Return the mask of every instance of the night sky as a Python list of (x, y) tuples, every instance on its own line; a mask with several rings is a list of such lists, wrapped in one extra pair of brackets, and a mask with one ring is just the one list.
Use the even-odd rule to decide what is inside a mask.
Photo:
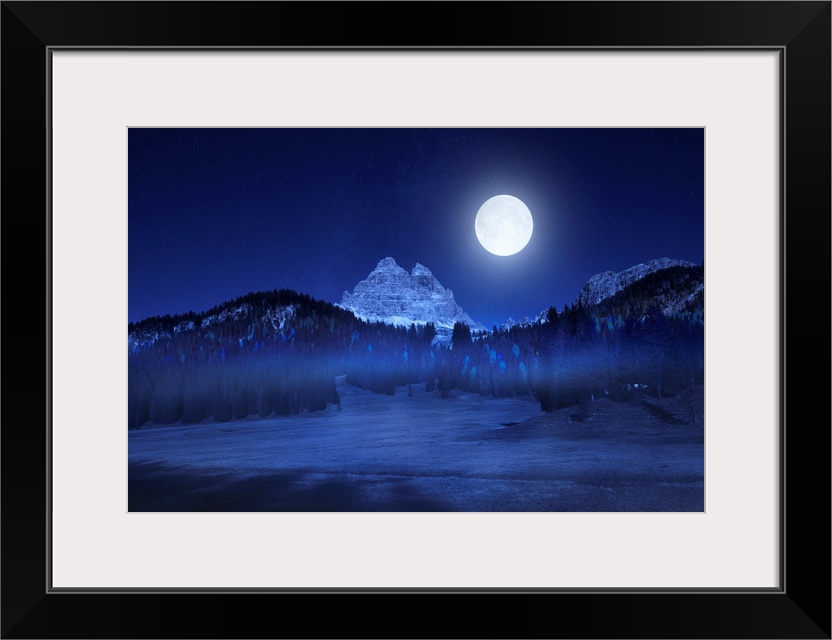
[[(249, 292), (286, 288), (336, 303), (388, 255), (409, 271), (418, 262), (429, 268), (443, 286), (453, 291), (457, 303), (475, 320), (489, 326), (574, 302), (583, 284), (596, 272), (621, 270), (652, 259), (666, 257), (700, 263), (704, 256), (704, 129), (129, 129), (128, 188), (129, 321), (137, 321), (149, 316), (200, 311)], [(477, 242), (473, 222), (481, 204), (496, 194), (514, 195), (530, 208), (535, 232), (525, 249), (507, 258), (490, 254)]]

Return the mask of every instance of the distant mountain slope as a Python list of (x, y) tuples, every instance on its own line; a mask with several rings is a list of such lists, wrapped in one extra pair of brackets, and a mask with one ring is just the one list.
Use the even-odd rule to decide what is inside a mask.
[(589, 305), (598, 315), (642, 318), (652, 309), (659, 309), (665, 317), (686, 316), (696, 324), (702, 324), (704, 320), (704, 267), (682, 262), (677, 265), (650, 272), (626, 286), (612, 296), (605, 298), (593, 305)]
[(634, 283), (652, 273), (665, 269), (678, 266), (691, 267), (697, 266), (692, 263), (668, 258), (662, 258), (636, 265), (618, 273), (608, 271), (597, 274), (590, 278), (578, 295), (578, 301), (585, 306), (596, 304), (614, 295), (629, 285)]
[[(581, 289), (575, 303), (587, 308), (594, 308), (604, 316), (614, 309), (616, 314), (625, 317), (633, 313), (641, 315), (651, 306), (659, 307), (666, 316), (689, 311), (697, 305), (702, 309), (704, 300), (704, 271), (703, 266), (680, 260), (661, 258), (636, 265), (621, 272), (606, 271), (592, 276)], [(500, 327), (505, 331), (515, 327), (526, 327), (546, 323), (552, 308), (542, 310), (533, 321), (526, 316), (520, 323), (510, 318)]]
[(286, 321), (293, 320), (292, 325), (300, 326), (305, 318), (312, 316), (342, 317), (348, 322), (352, 314), (330, 303), (313, 299), (308, 295), (284, 289), (248, 294), (220, 304), (204, 312), (151, 317), (128, 325), (128, 348), (131, 353), (136, 353), (142, 348), (150, 347), (160, 339), (185, 338), (192, 334), (208, 335), (215, 334), (227, 334), (230, 338), (247, 340), (253, 333), (254, 325), (262, 326), (262, 331), (277, 335), (290, 328)]
[(476, 329), (483, 328), (469, 317), (456, 302), (452, 291), (444, 288), (428, 268), (418, 263), (410, 273), (398, 265), (391, 256), (380, 261), (367, 278), (356, 285), (352, 293), (345, 291), (340, 306), (369, 321), (377, 321), (399, 326), (421, 325), (432, 322), (437, 328), (451, 329), (457, 321)]

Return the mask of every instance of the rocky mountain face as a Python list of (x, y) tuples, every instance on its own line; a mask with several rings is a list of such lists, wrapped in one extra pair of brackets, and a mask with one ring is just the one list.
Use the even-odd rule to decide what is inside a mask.
[(178, 335), (193, 332), (208, 332), (212, 327), (221, 327), (227, 324), (244, 321), (254, 321), (264, 324), (268, 324), (276, 331), (282, 330), (287, 321), (295, 315), (295, 306), (291, 304), (264, 308), (260, 306), (256, 307), (249, 302), (241, 302), (237, 304), (232, 302), (221, 305), (209, 312), (198, 314), (191, 313), (186, 316), (169, 319), (162, 318), (145, 320), (128, 329), (128, 348), (131, 353), (137, 353), (143, 348), (149, 347), (159, 340), (173, 338)]
[(524, 316), (521, 321), (514, 320), (514, 318), (510, 317), (503, 323), (500, 326), (500, 330), (507, 332), (515, 328), (526, 328), (545, 322), (546, 313), (542, 312), (535, 320), (531, 320), (528, 316)]
[(585, 306), (593, 305), (613, 296), (626, 287), (642, 279), (648, 275), (667, 268), (678, 266), (695, 267), (693, 263), (667, 258), (662, 258), (637, 265), (618, 273), (611, 271), (602, 272), (592, 277), (584, 286), (578, 295), (578, 301)]
[[(701, 303), (704, 293), (704, 279), (701, 267), (692, 263), (674, 259), (662, 258), (637, 265), (619, 273), (609, 271), (597, 274), (588, 280), (581, 290), (576, 301), (586, 307), (614, 305), (616, 298), (638, 299), (637, 303), (628, 305), (634, 312), (652, 306), (657, 306), (667, 315), (680, 313), (692, 304)], [(533, 321), (526, 317), (519, 322), (510, 318), (500, 327), (504, 332), (514, 328), (523, 328), (548, 322), (548, 309), (543, 309)], [(629, 290), (642, 280), (648, 285), (635, 292)], [(682, 276), (678, 270), (677, 267), (682, 269)], [(666, 270), (667, 277), (661, 273)]]
[(418, 263), (410, 273), (398, 265), (391, 256), (380, 261), (366, 279), (358, 283), (352, 293), (345, 291), (340, 306), (369, 321), (379, 321), (389, 324), (404, 326), (432, 323), (439, 328), (452, 328), (455, 322), (462, 322), (474, 329), (480, 328), (456, 303), (452, 291), (444, 288), (428, 268)]
[[(150, 318), (129, 325), (127, 332), (127, 346), (130, 353), (135, 354), (161, 340), (170, 340), (179, 337), (186, 337), (190, 334), (211, 335), (228, 331), (228, 327), (241, 324), (269, 326), (274, 332), (282, 331), (288, 321), (295, 317), (303, 303), (312, 298), (285, 289), (280, 291), (252, 293), (221, 304), (208, 311), (201, 313), (189, 312), (181, 315)], [(240, 334), (245, 337), (247, 332)]]

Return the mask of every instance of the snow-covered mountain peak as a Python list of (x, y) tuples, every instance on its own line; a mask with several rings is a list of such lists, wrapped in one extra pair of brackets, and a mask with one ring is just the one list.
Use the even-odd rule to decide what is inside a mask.
[(417, 263), (411, 272), (411, 276), (433, 276), (432, 272), (426, 267), (419, 263)]
[(505, 322), (500, 325), (500, 329), (505, 332), (509, 331), (513, 328), (527, 328), (531, 326), (536, 322), (540, 322), (538, 320), (534, 321), (534, 322), (530, 320), (528, 316), (524, 316), (522, 320), (518, 322), (511, 317), (508, 318)]
[(480, 328), (459, 306), (454, 299), (452, 291), (444, 288), (428, 268), (418, 262), (410, 273), (398, 265), (391, 256), (380, 261), (366, 279), (358, 283), (352, 292), (345, 291), (340, 306), (367, 320), (399, 325), (434, 323), (438, 327), (452, 327), (455, 322), (463, 322), (474, 328)]
[(379, 260), (376, 266), (376, 270), (383, 269), (402, 269), (395, 260), (389, 256), (386, 257)]
[(399, 266), (392, 257), (387, 257), (378, 262), (376, 267), (370, 275), (370, 276), (377, 275), (405, 275), (407, 274), (406, 270)]

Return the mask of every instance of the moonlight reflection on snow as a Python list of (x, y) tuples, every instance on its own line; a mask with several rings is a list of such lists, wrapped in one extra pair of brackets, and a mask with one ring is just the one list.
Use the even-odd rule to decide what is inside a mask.
[(337, 388), (343, 405), (323, 411), (282, 418), (235, 422), (146, 428), (129, 432), (130, 511), (701, 511), (703, 507), (703, 425), (673, 425), (641, 408), (599, 399), (582, 418), (573, 408), (545, 415), (533, 398), (494, 399), (460, 392), (444, 398), (424, 392), (424, 385), (398, 388), (395, 396), (384, 396), (356, 388), (338, 379)]

